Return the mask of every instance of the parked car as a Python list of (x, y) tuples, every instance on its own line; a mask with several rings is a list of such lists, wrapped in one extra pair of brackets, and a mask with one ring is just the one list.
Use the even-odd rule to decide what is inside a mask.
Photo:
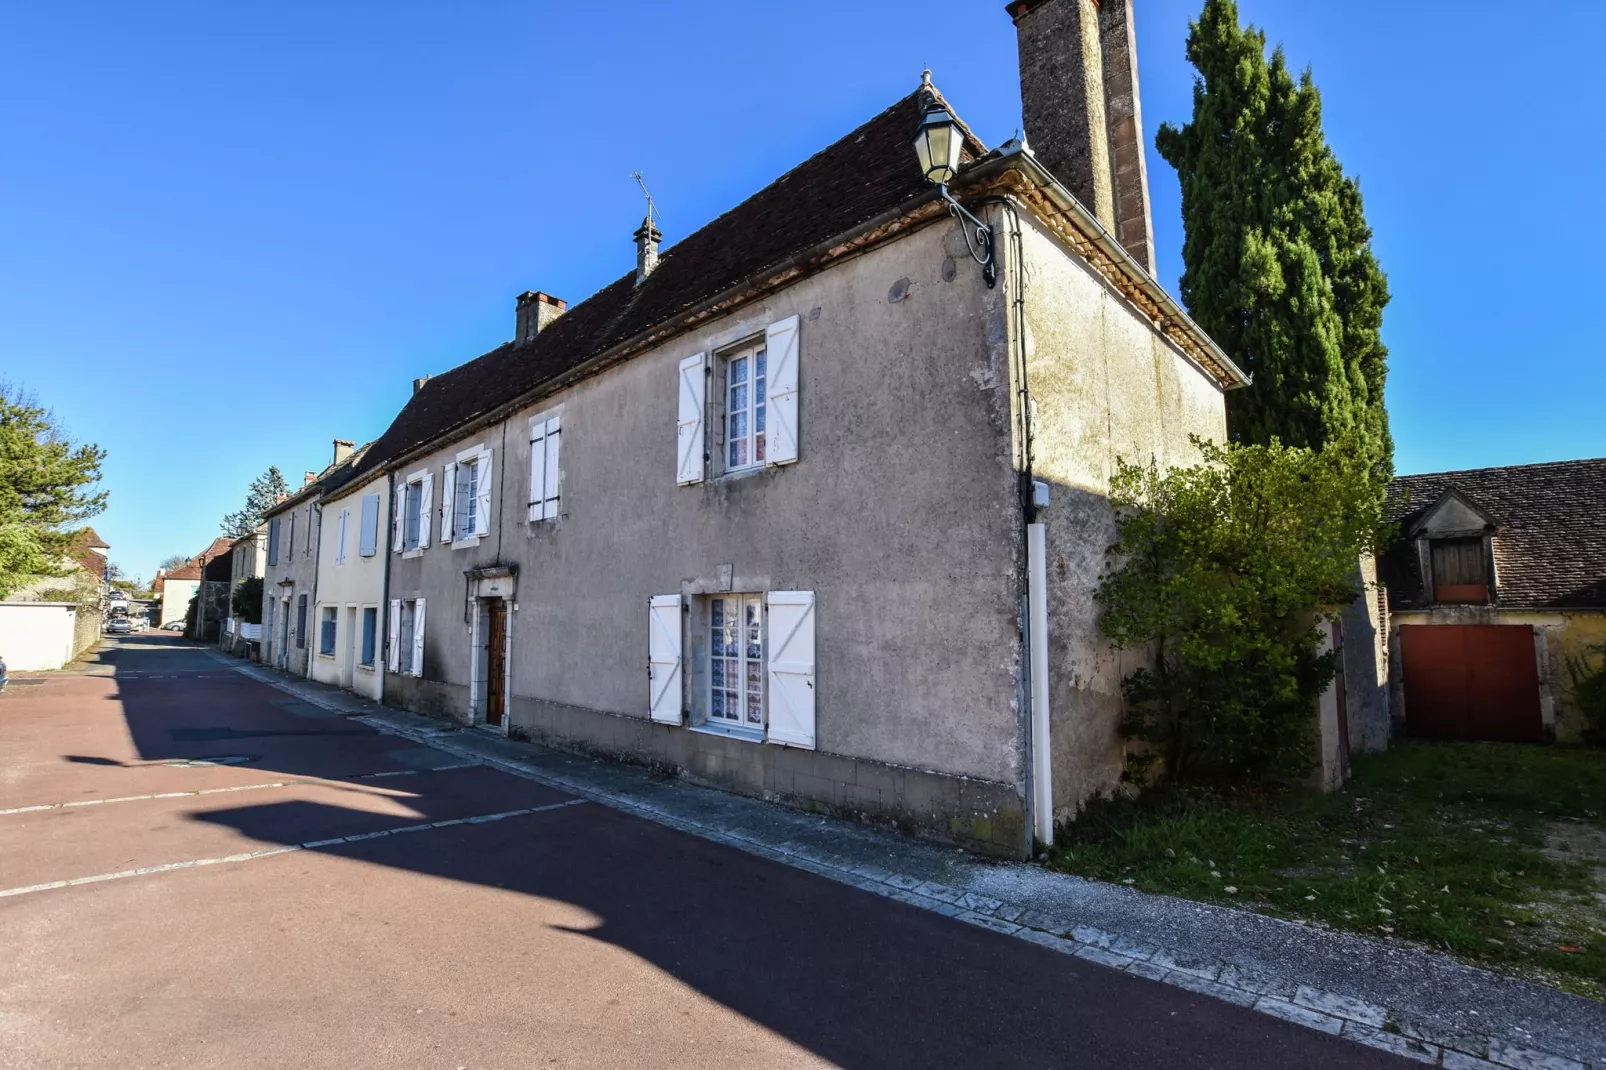
[(175, 632), (183, 632), (185, 625), (183, 620), (175, 620), (161, 626), (163, 630)]
[(3, 658), (0, 658), (0, 693), (4, 693), (7, 677), (7, 669)]
[(105, 634), (125, 635), (132, 633), (133, 628), (129, 620), (125, 617), (112, 618), (105, 627)]

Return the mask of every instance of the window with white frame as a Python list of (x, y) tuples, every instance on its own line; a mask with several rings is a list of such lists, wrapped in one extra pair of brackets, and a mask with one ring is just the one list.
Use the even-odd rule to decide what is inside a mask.
[(710, 697), (708, 715), (710, 722), (762, 731), (764, 724), (764, 637), (762, 597), (754, 594), (713, 597), (709, 602), (710, 635), (709, 658)]
[(680, 485), (698, 484), (711, 475), (746, 472), (797, 462), (799, 454), (799, 317), (793, 316), (768, 324), (762, 336), (741, 341), (712, 355), (700, 352), (679, 361), (676, 478)]
[(433, 490), (433, 477), (428, 470), (409, 475), (400, 491), (393, 527), (393, 548), (395, 552), (407, 553), (422, 550), (429, 544), (430, 536)]
[(767, 367), (767, 346), (762, 342), (722, 354), (724, 441), (723, 466), (726, 472), (761, 466), (765, 463), (765, 442)]
[(473, 537), (479, 529), (479, 500), (480, 478), (479, 464), (477, 456), (457, 463), (455, 476), (454, 497), (456, 505), (455, 530), (460, 538)]

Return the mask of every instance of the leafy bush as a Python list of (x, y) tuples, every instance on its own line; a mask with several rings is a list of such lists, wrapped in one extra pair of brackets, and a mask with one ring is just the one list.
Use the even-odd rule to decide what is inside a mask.
[(1180, 780), (1296, 777), (1315, 762), (1313, 704), (1337, 672), (1336, 656), (1321, 652), (1320, 622), (1333, 617), (1359, 594), (1358, 559), (1379, 546), (1386, 476), (1342, 441), (1323, 450), (1235, 444), (1223, 447), (1194, 438), (1203, 460), (1193, 467), (1166, 470), (1120, 462), (1110, 493), (1118, 512), (1118, 536), (1109, 553), (1119, 566), (1102, 578), (1102, 628), (1119, 648), (1152, 648), (1154, 667), (1136, 670), (1122, 682), (1128, 710), (1122, 729), (1149, 749), (1129, 759), (1134, 776), (1158, 759), (1166, 776)]
[(248, 577), (237, 585), (232, 595), (231, 606), (233, 616), (249, 624), (261, 624), (263, 601), (263, 580), (259, 577)]
[(1584, 741), (1591, 746), (1606, 747), (1606, 643), (1589, 645), (1581, 654), (1567, 657), (1566, 662), (1573, 689), (1573, 700), (1585, 717), (1585, 726), (1582, 734)]

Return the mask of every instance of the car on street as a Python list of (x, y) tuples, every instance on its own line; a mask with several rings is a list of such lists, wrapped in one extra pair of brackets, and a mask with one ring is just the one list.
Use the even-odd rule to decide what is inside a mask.
[(162, 626), (162, 630), (177, 632), (182, 632), (184, 629), (184, 622), (181, 620), (174, 620)]
[(7, 677), (7, 669), (3, 657), (0, 657), (0, 693), (4, 693)]
[(132, 625), (128, 619), (120, 616), (109, 621), (105, 629), (105, 633), (111, 635), (124, 635), (131, 634), (133, 630)]

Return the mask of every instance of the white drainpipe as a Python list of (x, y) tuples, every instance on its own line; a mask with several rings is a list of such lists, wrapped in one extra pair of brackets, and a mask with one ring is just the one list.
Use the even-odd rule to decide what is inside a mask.
[(1027, 525), (1028, 569), (1028, 620), (1031, 710), (1031, 739), (1034, 836), (1041, 846), (1051, 845), (1053, 840), (1053, 807), (1051, 733), (1049, 691), (1046, 539), (1045, 524), (1038, 522)]

